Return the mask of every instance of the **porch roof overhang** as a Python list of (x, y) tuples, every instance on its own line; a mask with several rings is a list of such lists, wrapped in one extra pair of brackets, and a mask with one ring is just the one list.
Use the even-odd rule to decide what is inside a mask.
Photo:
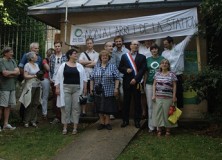
[(201, 1), (202, 0), (57, 0), (49, 2), (48, 2), (28, 7), (28, 15), (32, 16), (34, 18), (58, 29), (60, 29), (60, 16), (66, 12), (66, 8), (68, 8), (68, 13), (72, 13), (93, 12), (112, 11), (121, 10), (125, 10), (146, 9), (171, 8), (176, 7), (195, 7), (200, 5)]

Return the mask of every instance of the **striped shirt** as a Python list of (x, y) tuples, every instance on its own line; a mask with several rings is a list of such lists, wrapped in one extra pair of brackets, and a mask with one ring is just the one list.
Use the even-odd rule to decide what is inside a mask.
[(172, 72), (170, 72), (166, 75), (164, 75), (160, 72), (156, 72), (155, 76), (154, 77), (155, 81), (156, 79), (156, 97), (161, 98), (172, 98), (173, 96), (173, 82), (176, 81), (177, 81), (176, 75)]

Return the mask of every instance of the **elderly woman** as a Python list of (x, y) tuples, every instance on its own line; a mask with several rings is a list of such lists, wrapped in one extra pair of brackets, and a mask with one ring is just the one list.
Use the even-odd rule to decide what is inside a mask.
[(91, 75), (91, 79), (90, 84), (91, 93), (92, 95), (94, 90), (95, 99), (96, 111), (99, 113), (100, 123), (97, 129), (100, 130), (104, 128), (109, 129), (107, 130), (112, 130), (112, 126), (110, 124), (110, 115), (115, 113), (116, 111), (117, 113), (117, 106), (115, 96), (119, 95), (118, 94), (119, 80), (120, 79), (119, 74), (117, 67), (113, 64), (109, 63), (109, 61), (111, 57), (108, 51), (104, 50), (100, 52), (99, 57), (100, 62), (96, 65)]
[(28, 53), (27, 54), (27, 58), (28, 62), (24, 67), (24, 76), (25, 82), (23, 90), (21, 96), (19, 100), (25, 107), (26, 108), (25, 111), (24, 119), (25, 127), (29, 127), (29, 123), (31, 123), (32, 126), (37, 127), (36, 123), (37, 119), (37, 108), (38, 106), (41, 102), (41, 83), (39, 79), (37, 77), (37, 72), (40, 70), (37, 63), (34, 62), (36, 62), (38, 58), (35, 52), (30, 52)]
[(168, 120), (168, 113), (169, 109), (172, 104), (172, 103), (176, 102), (176, 83), (177, 79), (175, 74), (172, 72), (170, 72), (170, 64), (168, 60), (167, 59), (163, 59), (160, 64), (160, 72), (157, 72), (154, 77), (153, 88), (153, 96), (152, 98), (154, 102), (153, 113), (153, 126), (158, 127), (157, 135), (161, 137), (163, 127), (164, 128), (166, 129), (166, 134), (164, 135), (169, 136), (170, 134), (170, 128), (175, 127), (177, 127), (177, 124), (171, 124)]
[(73, 129), (72, 134), (77, 134), (77, 129), (79, 121), (80, 113), (81, 111), (79, 101), (79, 96), (83, 94), (85, 95), (87, 91), (86, 85), (87, 83), (87, 79), (85, 71), (83, 67), (80, 63), (77, 63), (78, 55), (77, 50), (73, 49), (70, 49), (66, 54), (68, 61), (68, 62), (62, 64), (60, 67), (56, 76), (55, 83), (57, 98), (57, 107), (61, 108), (61, 121), (63, 125), (63, 130), (62, 132), (64, 135), (67, 134), (67, 127), (70, 122), (73, 122)]

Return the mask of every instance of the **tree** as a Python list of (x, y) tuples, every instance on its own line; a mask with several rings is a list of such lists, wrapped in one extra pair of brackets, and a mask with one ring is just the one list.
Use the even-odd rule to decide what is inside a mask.
[(222, 38), (222, 0), (203, 0), (201, 4), (201, 10), (202, 20), (206, 22), (206, 25), (202, 26), (201, 28), (206, 30), (207, 31), (206, 34), (214, 38)]
[(16, 18), (17, 20), (17, 17), (27, 16), (27, 12), (28, 6), (34, 5), (46, 1), (44, 0), (0, 0), (0, 24), (5, 25), (16, 25), (17, 23)]

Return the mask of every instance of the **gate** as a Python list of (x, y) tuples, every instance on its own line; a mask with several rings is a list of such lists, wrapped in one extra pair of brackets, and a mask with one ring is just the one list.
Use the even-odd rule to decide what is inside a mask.
[(49, 48), (53, 48), (53, 44), (54, 40), (56, 34), (60, 33), (60, 31), (54, 28), (36, 20), (30, 17), (29, 17), (25, 19), (20, 18), (18, 21), (18, 25), (14, 26), (6, 26), (0, 25), (0, 50), (4, 48), (6, 46), (12, 47), (14, 52), (14, 57), (18, 63), (22, 55), (30, 50), (29, 47), (30, 43), (34, 42), (38, 42), (40, 47), (39, 54), (43, 57), (45, 57), (45, 51)]

